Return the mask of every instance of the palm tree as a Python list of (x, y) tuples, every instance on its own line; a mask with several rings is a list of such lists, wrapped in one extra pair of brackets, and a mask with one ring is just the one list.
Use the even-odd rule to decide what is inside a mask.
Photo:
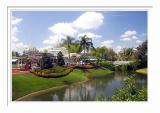
[(62, 45), (67, 45), (68, 52), (68, 56), (69, 64), (70, 66), (70, 44), (72, 44), (75, 39), (73, 37), (67, 36), (67, 38), (66, 39), (62, 39), (63, 42)]
[(88, 54), (89, 50), (91, 47), (95, 50), (94, 45), (93, 47), (92, 39), (88, 37), (85, 35), (81, 37), (80, 45), (79, 50), (80, 53), (80, 50), (83, 50), (83, 58), (85, 62), (86, 54), (86, 50)]

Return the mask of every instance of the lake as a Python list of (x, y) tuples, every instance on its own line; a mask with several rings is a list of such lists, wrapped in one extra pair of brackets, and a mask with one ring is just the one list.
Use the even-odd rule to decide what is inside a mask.
[(148, 76), (133, 72), (115, 72), (113, 73), (100, 78), (93, 79), (85, 83), (68, 87), (69, 88), (64, 88), (59, 90), (50, 92), (42, 95), (40, 95), (27, 99), (29, 101), (95, 101), (97, 97), (102, 96), (112, 96), (115, 90), (116, 89), (122, 87), (124, 84), (124, 80), (125, 80), (130, 76), (135, 76), (135, 78), (136, 86), (140, 88), (147, 85), (147, 77)]

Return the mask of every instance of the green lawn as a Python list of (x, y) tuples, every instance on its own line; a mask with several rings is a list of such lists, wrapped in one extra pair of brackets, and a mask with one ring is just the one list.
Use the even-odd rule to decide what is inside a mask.
[(147, 68), (142, 68), (144, 69), (140, 69), (136, 70), (136, 72), (144, 74), (147, 74)]
[(108, 70), (98, 69), (89, 69), (85, 70), (75, 69), (68, 75), (64, 77), (58, 78), (43, 78), (35, 76), (32, 74), (31, 73), (27, 74), (17, 75), (13, 75), (12, 80), (12, 90), (13, 100), (17, 99), (18, 98), (26, 95), (30, 93), (45, 89), (57, 86), (62, 86), (68, 84), (70, 84), (82, 81), (88, 76), (89, 77), (94, 77), (103, 76), (112, 72)]
[(114, 72), (107, 69), (91, 69), (87, 70), (89, 72), (86, 73), (89, 78), (95, 78), (104, 76), (108, 74), (112, 74), (110, 73)]

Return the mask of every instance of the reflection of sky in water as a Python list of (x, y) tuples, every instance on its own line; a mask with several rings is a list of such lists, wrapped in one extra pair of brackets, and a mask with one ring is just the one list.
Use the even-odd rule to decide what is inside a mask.
[[(53, 92), (51, 92), (47, 94), (36, 96), (38, 97), (33, 97), (32, 100), (39, 100), (44, 101), (42, 100), (47, 100), (60, 101), (58, 100), (71, 101), (69, 100), (76, 101), (95, 100), (97, 96), (109, 96), (113, 95), (114, 90), (123, 86), (123, 81), (127, 79), (130, 74), (126, 73), (121, 73), (119, 72), (105, 77), (92, 80), (80, 85), (72, 86), (68, 88), (63, 89)], [(137, 77), (134, 79), (136, 80), (136, 84), (138, 87), (142, 87), (142, 86), (147, 84), (147, 81), (146, 76), (145, 76), (135, 74), (133, 75)]]

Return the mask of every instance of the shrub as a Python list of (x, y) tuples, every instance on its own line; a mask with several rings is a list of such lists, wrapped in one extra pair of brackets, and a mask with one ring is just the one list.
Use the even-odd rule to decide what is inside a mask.
[(124, 86), (119, 89), (115, 90), (114, 95), (110, 97), (101, 96), (97, 97), (97, 100), (104, 101), (104, 100), (115, 101), (147, 101), (147, 87), (140, 88), (140, 89), (135, 86), (135, 84), (134, 77), (132, 76), (128, 78), (125, 82)]
[(109, 69), (110, 70), (114, 71), (115, 69), (114, 65), (110, 62), (106, 61), (101, 62), (99, 63), (100, 65), (101, 66)]
[(30, 72), (38, 76), (46, 78), (53, 78), (62, 77), (67, 75), (71, 72), (72, 72), (74, 68), (72, 67), (67, 68), (56, 66), (58, 67), (54, 67), (54, 68), (39, 70), (41, 69), (36, 69)]

